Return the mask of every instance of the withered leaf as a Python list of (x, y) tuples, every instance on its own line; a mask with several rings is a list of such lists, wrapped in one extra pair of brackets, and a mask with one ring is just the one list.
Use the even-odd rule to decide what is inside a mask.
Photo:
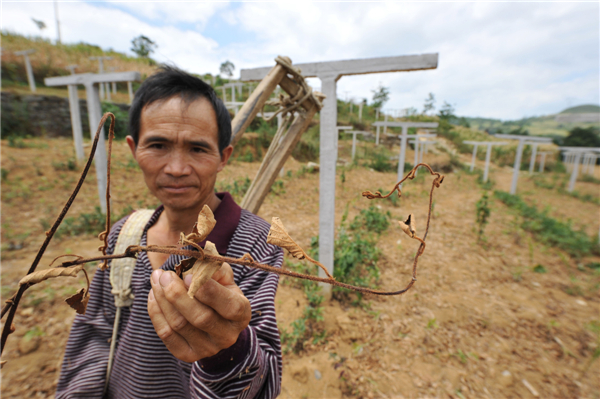
[(77, 265), (70, 267), (59, 267), (46, 269), (38, 271), (32, 273), (27, 275), (21, 279), (19, 283), (20, 285), (29, 284), (35, 284), (50, 278), (65, 276), (76, 277), (79, 272), (83, 269), (83, 265)]
[(188, 241), (192, 241), (198, 243), (204, 241), (216, 225), (216, 221), (213, 213), (211, 209), (206, 205), (204, 205), (200, 213), (199, 212), (197, 223), (194, 225), (192, 233), (185, 237)]
[[(193, 274), (192, 281), (188, 290), (188, 297), (193, 298), (196, 292), (211, 278), (215, 272), (221, 268), (222, 262), (207, 260), (198, 260), (194, 265), (192, 271)], [(215, 245), (211, 242), (207, 240), (204, 250), (206, 254), (219, 256), (219, 254)]]
[(0, 368), (2, 368), (7, 362), (5, 359), (4, 361), (0, 361)]
[(405, 222), (399, 221), (399, 224), (401, 228), (406, 234), (412, 238), (414, 238), (416, 231), (415, 223), (413, 214), (410, 214)]
[(176, 274), (177, 274), (180, 278), (182, 274), (191, 268), (192, 268), (196, 260), (196, 258), (186, 258), (188, 259), (183, 259), (175, 268), (174, 270)]
[(292, 256), (297, 259), (304, 259), (306, 256), (305, 252), (302, 249), (289, 235), (281, 221), (278, 217), (272, 217), (271, 227), (267, 237), (267, 243), (278, 246), (285, 249), (289, 251)]
[(66, 302), (74, 309), (75, 309), (78, 314), (85, 314), (87, 306), (88, 301), (90, 296), (88, 291), (84, 288), (82, 288), (75, 294), (65, 299), (65, 303)]

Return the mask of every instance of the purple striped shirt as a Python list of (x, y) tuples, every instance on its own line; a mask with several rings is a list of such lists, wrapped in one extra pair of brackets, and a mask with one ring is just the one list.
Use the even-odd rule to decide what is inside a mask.
[[(122, 309), (118, 339), (107, 398), (274, 398), (280, 393), (282, 363), (279, 332), (277, 328), (274, 301), (279, 275), (243, 266), (232, 264), (235, 282), (251, 303), (252, 317), (248, 328), (242, 332), (234, 345), (212, 357), (193, 363), (182, 362), (171, 354), (155, 331), (147, 311), (147, 298), (151, 288), (150, 277), (153, 270), (146, 253), (140, 253), (133, 273), (132, 290), (135, 297), (132, 307)], [(72, 327), (66, 349), (55, 398), (102, 398), (105, 383), (110, 342), (116, 309), (107, 271), (96, 271), (90, 290), (91, 297), (85, 315), (77, 315)], [(248, 252), (256, 261), (280, 267), (283, 260), (283, 250), (265, 242), (270, 225), (253, 214), (238, 207), (226, 192), (219, 207), (215, 211), (216, 226), (207, 239), (214, 240), (218, 250), (226, 249), (226, 256), (239, 257)], [(108, 253), (113, 253), (118, 235), (126, 219), (116, 222), (110, 232)], [(162, 205), (156, 211), (145, 228), (140, 245), (146, 245), (148, 228), (156, 222), (162, 210)], [(184, 257), (173, 255), (161, 266), (162, 270), (172, 270)], [(228, 245), (223, 244), (223, 240), (230, 240)]]

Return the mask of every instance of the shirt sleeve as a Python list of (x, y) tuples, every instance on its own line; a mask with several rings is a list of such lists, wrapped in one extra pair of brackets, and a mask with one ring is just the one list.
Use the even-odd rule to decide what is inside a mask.
[[(251, 304), (252, 316), (249, 326), (242, 333), (232, 348), (225, 349), (211, 358), (201, 360), (193, 364), (190, 383), (190, 391), (193, 398), (275, 398), (280, 394), (282, 364), (279, 332), (276, 321), (274, 300), (280, 275), (255, 269), (234, 265), (243, 269), (244, 273), (238, 285)], [(283, 251), (278, 247), (266, 243), (266, 233), (257, 235), (250, 253), (257, 262), (281, 268), (283, 260)]]
[[(105, 384), (109, 350), (116, 308), (115, 307), (109, 277), (109, 270), (97, 270), (91, 283), (90, 290), (90, 297), (85, 314), (77, 315), (72, 326), (65, 351), (56, 393), (56, 399), (77, 398), (102, 398)], [(117, 238), (125, 219), (114, 224), (109, 235), (107, 254), (113, 254)]]

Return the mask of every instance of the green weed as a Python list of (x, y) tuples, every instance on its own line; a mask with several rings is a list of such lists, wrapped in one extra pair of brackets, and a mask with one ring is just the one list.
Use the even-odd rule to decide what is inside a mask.
[(578, 258), (598, 251), (598, 247), (584, 231), (573, 231), (570, 223), (563, 223), (547, 215), (547, 211), (541, 212), (534, 206), (530, 206), (522, 200), (519, 196), (510, 194), (502, 191), (495, 191), (494, 194), (497, 198), (511, 208), (515, 209), (523, 218), (521, 225), (523, 229), (532, 233), (535, 238), (542, 243), (551, 247), (557, 247), (567, 252), (570, 256)]
[(361, 210), (359, 215), (355, 217), (354, 221), (350, 224), (349, 228), (356, 231), (362, 229), (380, 234), (387, 230), (390, 224), (391, 214), (389, 211), (384, 212), (372, 204), (368, 209)]
[(478, 241), (481, 241), (484, 233), (485, 226), (489, 223), (489, 219), (491, 211), (489, 205), (489, 197), (486, 191), (476, 204), (476, 222), (478, 226)]
[(533, 268), (533, 272), (542, 274), (547, 273), (547, 270), (543, 265), (539, 264), (534, 267)]

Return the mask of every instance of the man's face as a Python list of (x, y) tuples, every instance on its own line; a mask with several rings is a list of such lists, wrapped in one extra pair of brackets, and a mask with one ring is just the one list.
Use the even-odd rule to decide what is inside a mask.
[(218, 147), (218, 128), (216, 115), (209, 101), (203, 98), (197, 100), (187, 106), (178, 96), (165, 101), (152, 103), (141, 111), (139, 138), (137, 148), (130, 135), (127, 139), (130, 148), (144, 175), (145, 181), (150, 190), (165, 206), (174, 210), (196, 209), (201, 205), (208, 202), (213, 194), (217, 173), (223, 169), (232, 151), (232, 146), (227, 147), (221, 156)]

